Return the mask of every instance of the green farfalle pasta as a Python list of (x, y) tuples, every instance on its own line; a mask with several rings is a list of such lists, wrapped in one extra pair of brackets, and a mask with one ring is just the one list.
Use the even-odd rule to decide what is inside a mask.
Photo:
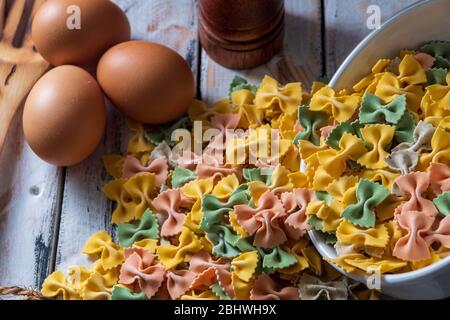
[(272, 177), (273, 169), (264, 169), (266, 171), (262, 171), (263, 169), (261, 168), (253, 168), (251, 169), (244, 169), (243, 171), (243, 175), (244, 179), (248, 182), (256, 181), (260, 181), (266, 184), (266, 185), (270, 185), (272, 182)]
[(427, 79), (428, 80), (427, 85), (428, 86), (436, 84), (443, 85), (447, 85), (446, 78), (446, 77), (448, 73), (448, 69), (444, 68), (433, 68), (426, 71)]
[(264, 271), (268, 273), (272, 273), (278, 270), (282, 269), (287, 268), (297, 263), (297, 260), (295, 256), (287, 252), (280, 247), (269, 249), (258, 248), (259, 253), (261, 256), (261, 265)]
[(113, 287), (111, 296), (111, 300), (148, 300), (148, 299), (144, 292), (142, 292), (136, 293), (129, 289), (128, 288), (117, 285)]
[(333, 200), (332, 196), (328, 193), (324, 191), (316, 191), (315, 194), (316, 199), (322, 201), (329, 205), (332, 201)]
[(310, 215), (308, 218), (307, 222), (310, 226), (316, 230), (321, 231), (323, 230), (323, 220), (319, 218), (315, 215)]
[(140, 221), (138, 226), (131, 224), (119, 224), (117, 231), (117, 236), (119, 244), (124, 247), (130, 247), (136, 242), (140, 240), (147, 239), (159, 239), (159, 226), (157, 220), (155, 216), (149, 208), (144, 213)]
[(396, 125), (395, 128), (395, 140), (399, 143), (404, 143), (402, 142), (411, 143), (414, 141), (414, 132), (416, 125), (416, 121), (415, 121), (413, 116), (410, 112), (406, 111), (403, 116)]
[(328, 136), (328, 137), (325, 142), (328, 145), (337, 150), (339, 150), (339, 142), (342, 137), (345, 133), (349, 133), (354, 135), (358, 137), (361, 137), (360, 129), (364, 126), (358, 121), (352, 121), (354, 122), (347, 121), (343, 121), (335, 127), (333, 129)]
[(332, 245), (336, 244), (337, 240), (336, 234), (333, 232), (328, 232), (318, 231), (324, 238), (325, 239), (325, 243), (329, 245)]
[(444, 216), (450, 215), (450, 191), (448, 191), (443, 193), (434, 199), (433, 202), (439, 213)]
[(212, 253), (220, 257), (233, 258), (237, 256), (243, 252), (252, 251), (255, 249), (247, 240), (242, 238), (238, 235), (233, 232), (231, 226), (224, 223), (222, 224), (216, 224), (209, 227), (206, 232), (206, 237), (213, 245)]
[(156, 145), (161, 144), (159, 143), (166, 142), (169, 146), (173, 146), (178, 142), (172, 140), (172, 134), (175, 130), (180, 129), (185, 129), (190, 130), (191, 124), (189, 117), (186, 116), (179, 119), (172, 123), (161, 125), (151, 131), (145, 133), (145, 138), (150, 142)]
[(249, 84), (247, 80), (239, 76), (235, 76), (230, 84), (229, 89), (229, 98), (231, 102), (231, 97), (234, 92), (244, 89), (251, 91), (255, 95), (258, 89), (258, 86), (256, 85)]
[(302, 140), (306, 140), (318, 146), (320, 143), (320, 128), (326, 126), (329, 118), (329, 116), (327, 113), (319, 111), (311, 111), (308, 106), (303, 106), (298, 109), (298, 120), (302, 127), (304, 131), (298, 133), (294, 139), (294, 144), (297, 145), (298, 141)]
[(210, 226), (224, 221), (224, 215), (229, 213), (235, 205), (248, 204), (249, 200), (249, 196), (246, 190), (241, 190), (237, 189), (226, 202), (223, 202), (213, 195), (207, 194), (203, 197), (202, 202), (202, 207), (203, 217), (201, 221), (200, 228), (206, 232)]
[(450, 67), (450, 42), (446, 41), (432, 41), (422, 46), (421, 50), (426, 53), (433, 55), (436, 60), (434, 66), (438, 68), (445, 68), (449, 69)]
[(214, 294), (221, 300), (232, 300), (227, 294), (223, 288), (217, 283), (214, 283), (209, 287)]
[(368, 228), (374, 228), (376, 221), (376, 214), (374, 210), (375, 207), (383, 202), (391, 193), (383, 186), (381, 184), (364, 179), (361, 179), (357, 187), (356, 191), (357, 203), (350, 205), (342, 211), (342, 216), (350, 222), (355, 225)]
[(388, 104), (384, 104), (382, 100), (376, 96), (371, 94), (367, 93), (364, 97), (360, 110), (359, 115), (359, 122), (362, 124), (386, 123), (393, 124), (397, 124), (403, 116), (406, 110), (406, 95), (401, 95), (396, 98)]
[(194, 172), (190, 170), (185, 168), (177, 167), (173, 172), (171, 182), (172, 188), (180, 188), (186, 184), (187, 183), (196, 179), (198, 177), (197, 176)]

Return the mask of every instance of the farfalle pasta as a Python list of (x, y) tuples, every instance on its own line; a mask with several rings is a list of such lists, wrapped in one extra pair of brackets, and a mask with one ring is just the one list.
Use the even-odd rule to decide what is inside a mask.
[[(104, 156), (104, 166), (113, 179), (103, 187), (105, 195), (116, 203), (111, 222), (118, 225), (114, 239), (104, 231), (91, 236), (83, 250), (94, 261), (91, 267), (78, 266), (70, 267), (66, 275), (57, 270), (44, 281), (42, 292), (45, 296), (69, 299), (147, 300), (152, 299), (219, 300), (378, 299), (377, 293), (340, 276), (328, 263), (334, 264), (349, 272), (362, 274), (381, 273), (400, 273), (419, 269), (441, 260), (450, 254), (450, 160), (449, 43), (432, 41), (418, 51), (402, 51), (398, 58), (379, 60), (368, 75), (351, 88), (337, 91), (323, 83), (315, 82), (310, 93), (305, 92), (300, 83), (281, 84), (267, 75), (257, 86), (238, 76), (231, 83), (227, 98), (220, 100), (210, 108), (200, 101), (194, 100), (187, 115), (172, 123), (151, 129), (136, 122), (128, 122), (133, 134), (125, 154)], [(318, 232), (336, 251), (336, 258), (325, 262), (308, 239), (308, 232)], [(187, 150), (170, 139), (178, 128), (191, 133)], [(196, 129), (200, 124), (202, 137), (196, 137)]]
[[(317, 232), (322, 233), (327, 243), (335, 247), (338, 256), (330, 261), (348, 272), (365, 273), (369, 274), (377, 270), (382, 273), (398, 273), (422, 268), (440, 260), (435, 251), (448, 251), (448, 214), (449, 210), (448, 177), (450, 160), (449, 153), (450, 132), (447, 119), (450, 106), (448, 82), (449, 78), (448, 52), (449, 44), (445, 42), (430, 42), (417, 51), (404, 51), (395, 59), (380, 59), (369, 74), (351, 89), (337, 93), (327, 88), (312, 96), (310, 105), (299, 107), (318, 114), (307, 114), (307, 119), (321, 119), (320, 111), (332, 115), (323, 137), (314, 136), (316, 144), (311, 148), (311, 124), (304, 133), (300, 132), (294, 142), (299, 148), (309, 182), (307, 186), (315, 192), (315, 199), (307, 207), (308, 223)], [(359, 96), (360, 100), (351, 114), (348, 102), (343, 97), (338, 105), (335, 99), (341, 95), (346, 97)], [(343, 117), (338, 106), (348, 111), (351, 116)]]

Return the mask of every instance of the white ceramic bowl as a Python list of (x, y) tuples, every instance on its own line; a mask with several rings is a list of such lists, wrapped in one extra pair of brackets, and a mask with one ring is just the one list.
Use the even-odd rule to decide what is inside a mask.
[[(369, 35), (357, 46), (340, 67), (330, 83), (333, 88), (340, 89), (353, 86), (360, 79), (369, 73), (372, 67), (379, 58), (391, 58), (397, 56), (400, 49), (414, 49), (431, 40), (445, 40), (450, 41), (450, 27), (449, 23), (450, 11), (450, 0), (431, 0), (427, 1), (421, 1), (400, 12), (384, 24), (380, 29), (373, 32)], [(416, 271), (399, 274), (386, 275), (381, 277), (381, 290), (386, 295), (402, 299), (441, 299), (450, 297), (450, 256), (432, 265)], [(333, 247), (325, 244), (323, 237), (317, 232), (311, 230), (310, 235), (312, 241), (322, 256), (329, 258), (336, 258), (336, 253)], [(340, 272), (350, 278), (363, 283), (367, 283), (367, 277), (349, 273), (334, 265)]]

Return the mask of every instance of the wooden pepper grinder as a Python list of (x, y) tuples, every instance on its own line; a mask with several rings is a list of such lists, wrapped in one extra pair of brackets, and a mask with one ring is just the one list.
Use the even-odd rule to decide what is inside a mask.
[(282, 48), (284, 36), (284, 28), (285, 12), (283, 0), (199, 0), (199, 33), (201, 44), (210, 57), (218, 63), (228, 68), (235, 69), (247, 69), (256, 67), (267, 62)]

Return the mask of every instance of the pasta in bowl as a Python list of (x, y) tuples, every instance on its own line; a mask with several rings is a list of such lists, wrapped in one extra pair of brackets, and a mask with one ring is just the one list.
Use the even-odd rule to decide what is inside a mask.
[[(315, 228), (308, 233), (317, 250), (342, 273), (353, 279), (379, 288), (384, 293), (393, 297), (407, 299), (437, 299), (450, 297), (449, 219), (450, 183), (450, 117), (450, 75), (449, 71), (450, 31), (444, 26), (450, 10), (446, 0), (433, 0), (416, 4), (398, 14), (369, 36), (352, 52), (339, 69), (328, 87), (311, 99), (310, 110), (326, 112), (337, 122), (330, 128), (322, 127), (322, 142), (332, 148), (317, 151), (316, 162), (304, 158), (307, 172), (316, 168), (316, 204), (309, 209), (309, 223)], [(347, 117), (359, 105), (357, 116)], [(303, 142), (305, 151), (308, 142)], [(359, 174), (348, 174), (353, 170)]]

